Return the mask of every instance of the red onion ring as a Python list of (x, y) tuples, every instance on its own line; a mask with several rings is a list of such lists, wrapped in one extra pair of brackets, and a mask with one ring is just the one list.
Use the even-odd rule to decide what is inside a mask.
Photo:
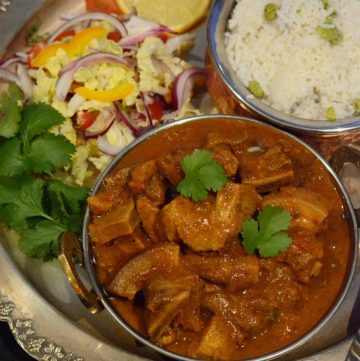
[(133, 15), (125, 25), (126, 28), (129, 36), (140, 34), (154, 29), (162, 28), (165, 32), (173, 33), (175, 32), (171, 29), (163, 25), (147, 20), (135, 15)]
[(23, 82), (19, 75), (13, 73), (5, 69), (1, 68), (0, 69), (0, 78), (10, 82), (15, 83), (19, 86), (24, 94), (24, 95), (27, 99), (31, 94), (29, 90)]
[(0, 63), (0, 68), (6, 68), (11, 65), (14, 64), (21, 63), (25, 64), (26, 63), (25, 59), (18, 57), (14, 56), (7, 59)]
[(119, 117), (121, 121), (123, 121), (125, 125), (129, 128), (133, 135), (136, 137), (139, 135), (139, 130), (134, 126), (132, 124), (129, 118), (128, 117), (118, 104), (119, 103), (114, 103), (115, 108), (116, 112)]
[(61, 26), (49, 37), (48, 42), (49, 46), (57, 37), (57, 36), (69, 28), (73, 27), (79, 23), (84, 21), (93, 20), (100, 20), (110, 22), (121, 34), (124, 38), (127, 34), (127, 30), (122, 22), (115, 17), (111, 15), (99, 12), (90, 12), (75, 17), (71, 19), (67, 22)]
[(5, 69), (1, 68), (0, 69), (0, 78), (1, 78), (7, 81), (15, 83), (20, 87), (22, 87), (21, 84), (19, 76)]
[(152, 36), (156, 36), (164, 32), (168, 32), (175, 33), (175, 32), (165, 26), (159, 25), (157, 28), (151, 29), (142, 33), (124, 37), (119, 41), (119, 45), (124, 46), (135, 45), (141, 42), (147, 37)]
[(147, 100), (147, 95), (142, 92), (140, 92), (141, 98), (143, 102), (147, 117), (151, 126), (153, 125), (153, 121), (150, 110), (148, 106), (150, 103), (148, 98)]
[(195, 40), (195, 35), (190, 33), (185, 33), (187, 34), (178, 35), (174, 37), (168, 39), (165, 44), (166, 49), (169, 54), (173, 54), (176, 51), (180, 49), (181, 45), (187, 42), (190, 42)]
[(84, 131), (84, 136), (87, 138), (92, 138), (106, 134), (107, 132), (113, 124), (116, 117), (116, 115), (114, 111), (113, 110), (109, 111), (110, 110), (103, 109), (100, 113), (96, 119), (93, 124)]
[(26, 98), (29, 98), (33, 93), (33, 83), (27, 71), (26, 67), (22, 64), (18, 63), (17, 68), (17, 74), (20, 80), (21, 86), (22, 89)]
[(28, 59), (28, 54), (24, 52), (17, 52), (16, 51), (15, 56), (22, 58), (26, 60)]
[(176, 117), (179, 113), (190, 93), (193, 87), (194, 83), (194, 77), (199, 76), (206, 76), (206, 70), (202, 68), (196, 67), (192, 67), (185, 70), (176, 77), (173, 84), (172, 93), (172, 98), (175, 111), (164, 115), (161, 120), (167, 121), (172, 120)]
[(68, 108), (69, 116), (71, 117), (77, 112), (79, 108), (86, 100), (85, 98), (78, 94), (74, 94), (68, 103)]
[(121, 150), (121, 148), (110, 144), (101, 136), (100, 135), (97, 139), (97, 144), (99, 149), (104, 153), (110, 155), (117, 155)]
[(65, 101), (67, 95), (73, 81), (74, 74), (78, 69), (100, 62), (108, 62), (122, 65), (128, 67), (132, 66), (131, 62), (129, 58), (123, 58), (117, 55), (109, 53), (101, 52), (91, 54), (74, 61), (66, 66), (61, 72), (58, 80), (56, 86), (56, 95), (59, 100)]

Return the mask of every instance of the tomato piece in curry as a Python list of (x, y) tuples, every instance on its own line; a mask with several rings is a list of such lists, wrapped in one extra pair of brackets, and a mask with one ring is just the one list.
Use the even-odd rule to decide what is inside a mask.
[[(89, 230), (96, 261), (96, 274), (119, 315), (133, 327), (156, 344), (177, 353), (203, 359), (239, 360), (270, 353), (297, 340), (317, 324), (327, 313), (335, 302), (347, 275), (350, 246), (349, 228), (343, 213), (343, 204), (328, 172), (311, 152), (286, 135), (255, 123), (225, 119), (215, 119), (188, 123), (167, 129), (141, 143), (126, 155), (106, 178), (100, 191), (88, 199), (92, 217)], [(261, 257), (257, 254), (248, 255), (242, 244), (241, 229), (244, 220), (252, 218), (267, 205), (280, 206), (293, 216), (288, 231), (293, 241), (287, 250), (274, 257)], [(211, 150), (214, 159), (221, 164), (229, 181), (219, 192), (211, 192), (204, 201), (195, 202), (180, 195), (176, 190), (184, 175), (181, 165), (181, 160), (195, 149)]]

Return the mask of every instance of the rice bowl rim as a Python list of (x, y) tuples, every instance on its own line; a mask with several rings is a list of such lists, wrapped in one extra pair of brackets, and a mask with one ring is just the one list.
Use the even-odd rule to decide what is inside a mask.
[(354, 116), (333, 121), (321, 120), (314, 120), (298, 117), (279, 111), (268, 105), (263, 101), (254, 97), (238, 77), (230, 64), (226, 53), (224, 40), (228, 22), (235, 4), (236, 0), (214, 0), (209, 16), (208, 22), (207, 33), (208, 47), (212, 63), (227, 87), (239, 102), (249, 109), (267, 120), (274, 125), (290, 130), (306, 133), (325, 135), (336, 135), (360, 129), (360, 116)]

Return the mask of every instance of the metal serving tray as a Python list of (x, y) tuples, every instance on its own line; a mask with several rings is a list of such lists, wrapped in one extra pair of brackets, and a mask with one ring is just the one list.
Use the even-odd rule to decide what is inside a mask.
[[(24, 257), (18, 249), (16, 243), (16, 234), (0, 227), (0, 321), (8, 322), (15, 339), (25, 351), (37, 360), (96, 361), (119, 361), (162, 360), (159, 355), (135, 342), (133, 338), (119, 328), (118, 324), (105, 312), (97, 315), (90, 314), (82, 305), (74, 294), (57, 260), (44, 264), (39, 261)], [(59, 13), (84, 12), (84, 2), (80, 0), (0, 0), (0, 57), (5, 54), (10, 55), (23, 48), (24, 38), (33, 25), (38, 26), (40, 31), (52, 31), (59, 23)], [(310, 356), (300, 359), (304, 361), (335, 361), (344, 360), (354, 333), (360, 323), (360, 310), (358, 294), (360, 283), (360, 274), (359, 269), (347, 299), (335, 317), (333, 327), (329, 328), (324, 340), (319, 340), (318, 346), (314, 345), (309, 348)], [(198, 64), (202, 62), (206, 46), (205, 26), (198, 30), (197, 44), (189, 60)]]

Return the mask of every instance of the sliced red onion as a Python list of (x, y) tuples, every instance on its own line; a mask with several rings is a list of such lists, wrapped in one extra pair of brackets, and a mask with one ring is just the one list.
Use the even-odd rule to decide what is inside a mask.
[(20, 78), (20, 76), (0, 67), (0, 79), (3, 79), (10, 82), (16, 83), (21, 89), (24, 94), (25, 98), (27, 98), (31, 96), (32, 92), (32, 84), (31, 87), (31, 91), (29, 84), (25, 80)]
[(16, 51), (15, 56), (22, 58), (26, 60), (28, 59), (28, 54), (24, 52), (17, 52)]
[(86, 67), (99, 62), (108, 62), (118, 64), (129, 67), (133, 66), (129, 58), (124, 58), (110, 53), (102, 52), (97, 53), (88, 55), (77, 60), (69, 64), (61, 71), (60, 76), (57, 82), (56, 87), (56, 97), (64, 102), (71, 86), (75, 72), (82, 67)]
[(124, 37), (119, 41), (119, 45), (124, 46), (134, 45), (139, 43), (143, 41), (146, 38), (150, 36), (156, 36), (164, 32), (170, 32), (174, 33), (175, 32), (168, 28), (161, 25), (158, 25), (158, 27), (147, 31), (142, 33)]
[(172, 93), (172, 98), (175, 111), (169, 114), (165, 114), (162, 118), (162, 120), (166, 121), (174, 119), (178, 115), (180, 111), (190, 94), (194, 84), (194, 77), (199, 76), (205, 76), (206, 70), (202, 68), (196, 67), (192, 67), (185, 70), (177, 76), (173, 84)]
[(107, 132), (113, 124), (116, 117), (116, 115), (113, 109), (109, 108), (105, 108), (100, 111), (100, 113), (94, 122), (90, 127), (86, 128), (84, 132), (84, 136), (87, 138), (91, 138), (99, 136), (107, 133)]
[(148, 106), (148, 105), (152, 103), (152, 99), (146, 94), (142, 92), (141, 93), (141, 98), (143, 102), (147, 117), (149, 121), (150, 125), (153, 125), (153, 122), (150, 110)]
[(85, 98), (78, 94), (74, 94), (70, 100), (68, 104), (68, 112), (69, 112), (68, 116), (71, 117), (77, 112), (80, 107), (86, 100)]
[(1, 78), (7, 81), (16, 83), (19, 87), (22, 87), (21, 82), (19, 76), (5, 69), (1, 68), (0, 69), (0, 78)]
[(70, 20), (61, 26), (50, 36), (48, 40), (48, 44), (51, 44), (57, 37), (60, 34), (66, 30), (73, 27), (79, 23), (85, 21), (94, 20), (98, 20), (110, 22), (121, 34), (123, 38), (127, 35), (127, 31), (123, 23), (115, 17), (111, 15), (99, 12), (90, 12), (75, 17)]
[(22, 63), (26, 63), (25, 59), (18, 57), (14, 56), (14, 57), (9, 58), (0, 63), (0, 68), (6, 68), (11, 65), (13, 64)]
[(148, 92), (141, 92), (141, 97), (144, 103), (144, 104), (148, 105), (153, 103), (153, 99)]
[(195, 34), (187, 33), (186, 34), (178, 35), (174, 37), (168, 39), (165, 44), (166, 49), (169, 54), (173, 54), (173, 53), (181, 48), (181, 45), (185, 43), (194, 41), (195, 37)]
[(129, 36), (140, 34), (148, 31), (154, 29), (161, 27), (167, 32), (173, 33), (174, 31), (171, 29), (165, 26), (160, 25), (157, 23), (147, 20), (135, 15), (133, 15), (125, 25), (126, 28)]
[(140, 134), (139, 133), (138, 129), (134, 126), (132, 124), (126, 113), (124, 112), (118, 104), (119, 103), (114, 103), (115, 108), (116, 112), (119, 117), (121, 121), (123, 121), (126, 126), (131, 130), (132, 134), (136, 137)]
[(33, 93), (33, 83), (27, 71), (26, 67), (22, 64), (19, 63), (17, 66), (17, 75), (18, 75), (22, 86), (21, 87), (23, 91), (26, 98), (29, 98)]
[(97, 144), (99, 149), (104, 153), (110, 155), (117, 155), (122, 149), (123, 148), (112, 145), (105, 140), (102, 136), (99, 136), (97, 139)]

